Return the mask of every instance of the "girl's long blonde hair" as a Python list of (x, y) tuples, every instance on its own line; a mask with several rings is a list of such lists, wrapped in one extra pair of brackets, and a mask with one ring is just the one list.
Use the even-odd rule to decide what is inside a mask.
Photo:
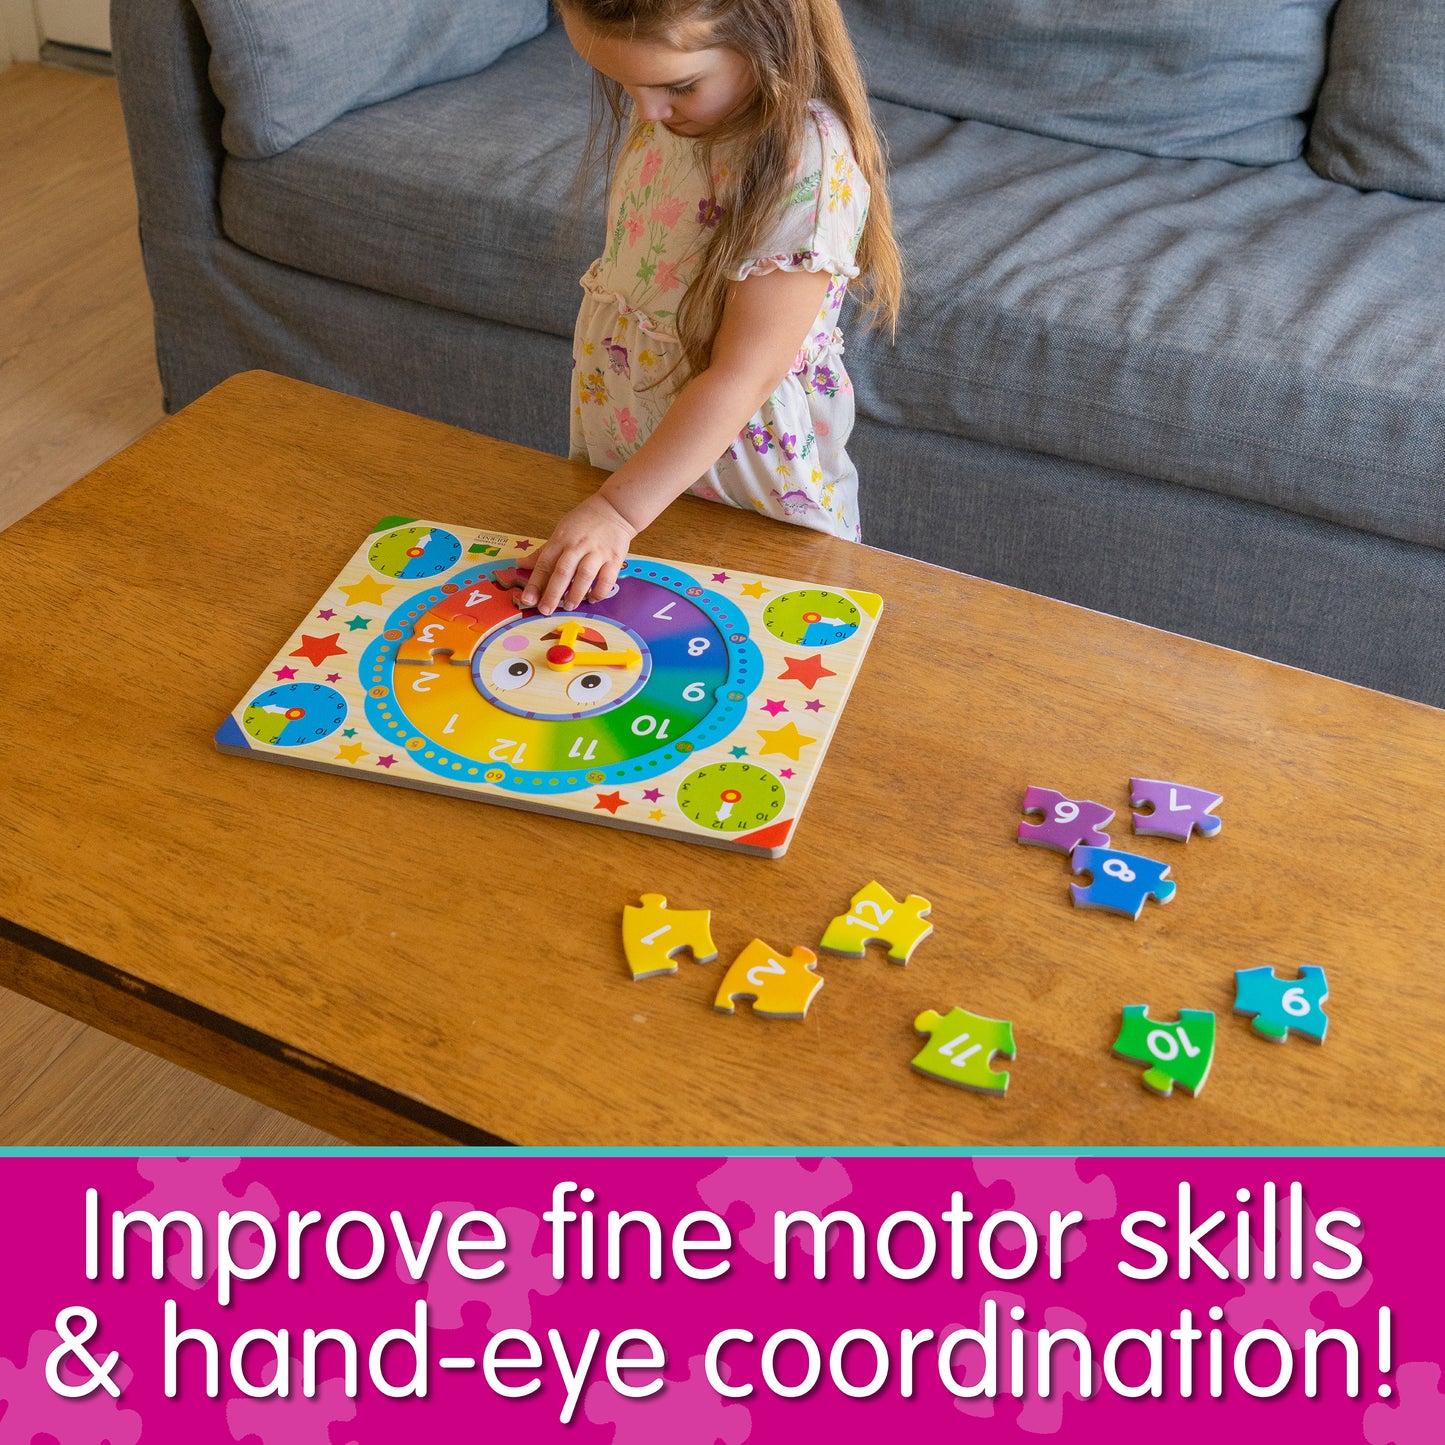
[[(606, 37), (676, 45), (684, 49), (724, 47), (738, 51), (751, 65), (756, 88), (747, 111), (714, 127), (700, 142), (702, 168), (712, 175), (712, 154), (722, 144), (748, 159), (729, 176), (727, 193), (716, 198), (724, 213), (709, 238), (696, 276), (679, 305), (677, 322), (687, 370), (693, 376), (707, 367), (732, 277), (740, 264), (758, 254), (792, 189), (807, 122), (807, 102), (821, 99), (843, 123), (872, 196), (856, 258), (866, 290), (865, 311), (871, 327), (895, 329), (902, 298), (902, 267), (886, 185), (886, 156), (872, 117), (858, 61), (837, 0), (553, 0), (558, 9)], [(601, 131), (608, 127), (603, 153), (609, 173), (628, 117), (625, 92), (615, 81), (593, 72), (604, 106), (594, 114), (584, 166), (596, 157)]]

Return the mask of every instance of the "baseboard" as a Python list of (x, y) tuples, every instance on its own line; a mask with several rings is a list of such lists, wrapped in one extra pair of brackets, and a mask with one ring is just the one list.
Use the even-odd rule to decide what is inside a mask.
[(40, 62), (44, 64), (99, 75), (113, 76), (115, 72), (111, 52), (46, 40), (40, 47)]

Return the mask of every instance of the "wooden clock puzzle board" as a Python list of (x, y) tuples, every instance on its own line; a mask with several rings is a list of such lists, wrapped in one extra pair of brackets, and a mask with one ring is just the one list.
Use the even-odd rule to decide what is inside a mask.
[[(1445, 873), (1445, 834), (1432, 807), (1445, 757), (1445, 713), (687, 497), (637, 540), (647, 556), (744, 561), (764, 575), (880, 593), (886, 606), (787, 855), (774, 862), (657, 837), (290, 768), (253, 766), (215, 751), (211, 735), (356, 550), (359, 531), (387, 513), (482, 520), (534, 538), (597, 486), (595, 470), (273, 375), (235, 376), (0, 535), (0, 982), (358, 1143), (507, 1141), (527, 1146), (1052, 1147), (1419, 1147), (1442, 1143), (1445, 913), (1433, 905)], [(1055, 787), (1126, 811), (1130, 776), (1182, 779), (1225, 795), (1218, 838), (1130, 844), (1171, 864), (1178, 896), (1134, 921), (1072, 907), (1068, 859), (1015, 842), (1026, 787)], [(934, 930), (904, 967), (878, 956), (822, 959), (823, 987), (802, 1021), (715, 1013), (720, 977), (755, 936), (780, 951), (814, 946), (857, 888), (872, 880), (931, 900)], [(1203, 1096), (1158, 1099), (1110, 1048), (1130, 1004), (1214, 1010), (1222, 1039)], [(1018, 1054), (1005, 1100), (942, 1086), (911, 1071), (920, 1013), (957, 1006), (1012, 1023)], [(1326, 969), (1331, 1023), (1325, 1044), (1264, 1042), (1231, 1010), (1236, 968)], [(634, 983), (621, 954), (621, 910), (653, 891), (680, 909), (710, 909), (718, 961)]]
[(877, 594), (729, 568), (630, 557), (610, 597), (546, 616), (519, 603), (536, 539), (393, 515), (380, 521), (215, 735), (218, 749), (229, 752), (775, 857), (785, 852), (883, 608)]

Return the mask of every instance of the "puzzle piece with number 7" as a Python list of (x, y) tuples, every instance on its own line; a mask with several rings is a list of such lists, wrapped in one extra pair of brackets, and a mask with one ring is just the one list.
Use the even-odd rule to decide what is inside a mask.
[(761, 940), (754, 939), (737, 957), (726, 974), (715, 998), (714, 1007), (720, 1012), (734, 1013), (736, 999), (752, 997), (754, 1014), (772, 1018), (802, 1019), (824, 979), (816, 973), (817, 955), (807, 948), (795, 946), (790, 956), (781, 956)]
[(933, 931), (933, 924), (924, 918), (932, 909), (927, 899), (911, 894), (901, 902), (874, 880), (854, 893), (847, 912), (831, 920), (819, 946), (824, 950), (855, 958), (863, 957), (870, 942), (880, 942), (888, 945), (888, 958), (906, 965), (919, 943)]
[(1090, 873), (1092, 880), (1088, 885), (1070, 884), (1074, 904), (1078, 907), (1114, 912), (1137, 920), (1147, 899), (1152, 896), (1162, 905), (1172, 901), (1177, 885), (1166, 877), (1171, 867), (1149, 858), (1116, 850), (1092, 847), (1078, 847), (1071, 856), (1071, 867), (1075, 874)]
[(1233, 1012), (1253, 1016), (1253, 1029), (1268, 1040), (1284, 1043), (1291, 1030), (1320, 1044), (1324, 1041), (1329, 1020), (1322, 1006), (1329, 993), (1324, 970), (1318, 966), (1301, 966), (1298, 980), (1278, 979), (1269, 965), (1236, 971), (1236, 996)]
[(718, 956), (710, 932), (710, 910), (669, 910), (665, 895), (649, 893), (641, 895), (640, 906), (624, 906), (622, 924), (624, 952), (634, 980), (676, 973), (675, 955), (689, 949), (698, 963), (707, 963)]
[(1181, 1008), (1177, 1021), (1156, 1021), (1148, 1016), (1147, 1005), (1124, 1006), (1121, 1030), (1112, 1047), (1115, 1055), (1151, 1066), (1141, 1077), (1145, 1086), (1163, 1096), (1169, 1096), (1176, 1082), (1197, 1097), (1204, 1085), (1212, 1063), (1215, 1041), (1215, 1015), (1211, 1011)]
[(1008, 1089), (1009, 1072), (992, 1070), (990, 1063), (998, 1055), (1011, 1059), (1016, 1057), (1011, 1022), (977, 1015), (955, 1006), (945, 1016), (931, 1009), (919, 1014), (914, 1022), (914, 1030), (931, 1035), (930, 1042), (910, 1062), (914, 1070), (956, 1087), (1001, 1095)]

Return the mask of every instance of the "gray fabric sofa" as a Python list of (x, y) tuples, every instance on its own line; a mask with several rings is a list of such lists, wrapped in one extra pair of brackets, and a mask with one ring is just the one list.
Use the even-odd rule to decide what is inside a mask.
[[(1445, 705), (1445, 4), (1424, 0), (844, 0), (892, 159), (892, 186), (911, 289), (895, 346), (844, 322), (859, 417), (854, 443), (868, 543), (1417, 699)], [(589, 110), (590, 78), (539, 0), (113, 0), (112, 25), (167, 407), (178, 408), (237, 370), (268, 368), (560, 454), (566, 451), (570, 338), (581, 273), (602, 246), (602, 192), (570, 195)]]

